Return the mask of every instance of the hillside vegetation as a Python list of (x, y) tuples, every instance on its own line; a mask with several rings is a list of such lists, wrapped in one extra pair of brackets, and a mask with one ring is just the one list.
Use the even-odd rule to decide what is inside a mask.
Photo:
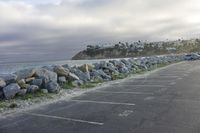
[(93, 59), (113, 58), (135, 57), (142, 56), (161, 55), (166, 54), (177, 53), (175, 54), (183, 53), (187, 53), (200, 52), (200, 39), (193, 39), (189, 40), (182, 40), (163, 42), (141, 42), (141, 41), (130, 43), (125, 43), (119, 42), (118, 44), (114, 44), (110, 46), (89, 45), (88, 45), (86, 50), (81, 51), (75, 55), (72, 59), (74, 60)]

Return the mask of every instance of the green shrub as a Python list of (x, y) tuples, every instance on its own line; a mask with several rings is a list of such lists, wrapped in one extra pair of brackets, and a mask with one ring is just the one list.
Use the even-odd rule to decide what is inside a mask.
[(129, 75), (125, 74), (120, 74), (122, 73), (118, 74), (113, 74), (112, 76), (112, 80), (124, 79), (125, 78)]
[(71, 83), (73, 82), (67, 82), (69, 83), (64, 83), (61, 87), (64, 89), (71, 89), (76, 87)]
[(84, 88), (82, 89), (87, 88), (91, 88), (96, 87), (97, 83), (87, 82), (89, 83), (86, 83), (80, 86), (80, 88)]

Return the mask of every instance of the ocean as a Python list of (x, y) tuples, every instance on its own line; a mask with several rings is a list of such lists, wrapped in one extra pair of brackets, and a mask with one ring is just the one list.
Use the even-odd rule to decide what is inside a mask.
[(47, 61), (34, 61), (30, 62), (32, 61), (26, 62), (1, 62), (0, 65), (0, 74), (7, 74), (16, 72), (16, 71), (28, 68), (36, 68), (44, 66), (59, 65), (68, 64), (69, 66), (85, 64), (90, 64), (102, 61), (105, 61), (109, 59), (92, 60), (73, 60), (65, 59), (67, 60)]
[[(33, 68), (37, 67), (53, 65), (53, 64), (57, 65), (66, 64), (72, 65), (77, 64), (79, 64), (83, 61), (74, 61), (70, 60), (74, 54), (75, 55), (78, 52), (84, 48), (80, 47), (64, 47), (60, 48), (57, 46), (58, 48), (53, 49), (51, 48), (42, 49), (42, 45), (40, 50), (39, 48), (36, 49), (30, 49), (23, 50), (25, 49), (24, 47), (20, 47), (4, 48), (4, 49), (0, 47), (0, 74), (3, 74), (12, 73), (19, 70), (27, 68)], [(84, 61), (87, 62), (92, 62), (90, 61)]]

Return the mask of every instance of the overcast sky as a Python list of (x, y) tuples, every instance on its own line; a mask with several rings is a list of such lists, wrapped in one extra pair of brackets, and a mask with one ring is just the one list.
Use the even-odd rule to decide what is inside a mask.
[(79, 50), (83, 44), (99, 43), (104, 42), (132, 41), (141, 40), (148, 40), (152, 41), (156, 40), (160, 40), (184, 38), (199, 37), (200, 29), (200, 4), (199, 0), (0, 0), (0, 55), (20, 55), (25, 54), (38, 57), (38, 55), (45, 56), (54, 56), (53, 54), (60, 56), (70, 56)]

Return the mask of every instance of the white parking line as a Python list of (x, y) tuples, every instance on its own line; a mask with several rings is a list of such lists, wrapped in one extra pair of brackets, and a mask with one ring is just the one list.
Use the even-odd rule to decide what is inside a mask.
[(178, 80), (182, 80), (184, 78), (180, 77), (178, 78), (176, 79)]
[(168, 86), (160, 85), (154, 84), (156, 85), (152, 84), (131, 84), (129, 85), (122, 85), (125, 86), (138, 87), (163, 87), (161, 88), (165, 87), (169, 87)]
[(175, 82), (171, 82), (170, 85), (175, 85), (177, 83)]
[(101, 126), (105, 123), (96, 122), (92, 121), (88, 121), (84, 120), (76, 119), (69, 118), (56, 116), (48, 115), (33, 113), (23, 113), (26, 114), (39, 117), (44, 117), (48, 118), (57, 119), (71, 121), (75, 122), (86, 123), (94, 125), (99, 125)]
[(110, 91), (95, 91), (93, 92), (103, 93), (107, 93), (120, 94), (132, 94), (145, 95), (153, 95), (153, 93), (141, 92), (130, 92), (126, 91), (128, 92), (119, 91), (115, 92), (117, 91), (114, 92)]
[(115, 102), (111, 102), (99, 101), (85, 100), (69, 100), (72, 101), (83, 103), (91, 103), (104, 104), (118, 105), (134, 106), (136, 105), (132, 103), (125, 103)]
[(149, 79), (142, 81), (141, 80), (137, 81), (129, 82), (122, 82), (125, 83), (141, 83), (139, 82), (144, 83), (160, 83), (167, 82), (165, 83), (175, 81), (173, 80), (147, 80)]
[(164, 77), (173, 78), (177, 78), (181, 76), (169, 75), (160, 75), (159, 74), (160, 78)]

